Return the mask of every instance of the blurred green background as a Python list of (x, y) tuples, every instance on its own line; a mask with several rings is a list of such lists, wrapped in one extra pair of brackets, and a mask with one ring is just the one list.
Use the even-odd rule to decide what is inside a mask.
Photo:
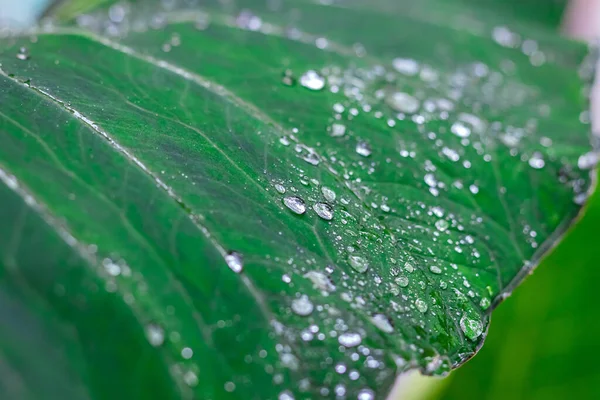
[(600, 320), (598, 312), (600, 289), (600, 192), (596, 191), (588, 203), (586, 214), (561, 243), (522, 285), (493, 314), (489, 335), (479, 354), (461, 368), (452, 373), (436, 398), (445, 400), (464, 399), (494, 400), (499, 399), (523, 400), (578, 399), (600, 399)]

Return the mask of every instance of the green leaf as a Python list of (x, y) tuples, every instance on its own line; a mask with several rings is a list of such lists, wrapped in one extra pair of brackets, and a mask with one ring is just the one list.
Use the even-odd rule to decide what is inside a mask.
[[(247, 0), (232, 8), (207, 0), (201, 9), (175, 8), (158, 12), (151, 3), (105, 10), (76, 19), (80, 26), (50, 25), (29, 35), (4, 38), (1, 50), (0, 171), (3, 226), (0, 238), (1, 293), (23, 319), (11, 319), (9, 336), (1, 336), (2, 364), (29, 385), (2, 376), (2, 391), (19, 393), (21, 398), (39, 398), (51, 392), (79, 398), (291, 398), (342, 397), (367, 399), (386, 395), (397, 374), (413, 369), (440, 376), (472, 357), (484, 341), (492, 309), (520, 283), (576, 217), (592, 183), (588, 170), (595, 162), (588, 135), (584, 78), (590, 71), (576, 72), (588, 49), (518, 20), (519, 34), (494, 23), (494, 9), (484, 6), (464, 14), (462, 3), (428, 0), (404, 11), (407, 3), (347, 1), (343, 6), (296, 1), (278, 5)], [(33, 363), (30, 349), (50, 347), (56, 352)], [(24, 335), (35, 322), (43, 337)]]

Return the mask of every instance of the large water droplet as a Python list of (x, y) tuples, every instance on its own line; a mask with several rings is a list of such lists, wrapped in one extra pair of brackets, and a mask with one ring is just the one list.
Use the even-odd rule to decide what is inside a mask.
[(300, 78), (300, 84), (304, 87), (315, 91), (322, 90), (325, 85), (325, 78), (320, 75), (320, 74), (313, 70), (309, 70), (303, 74)]
[(374, 325), (382, 331), (387, 333), (391, 333), (395, 330), (394, 329), (390, 321), (386, 315), (382, 314), (375, 314), (371, 319)]
[(302, 295), (301, 297), (293, 300), (291, 304), (291, 308), (294, 313), (301, 316), (306, 316), (310, 315), (313, 311), (314, 307), (313, 303), (310, 300), (307, 295)]
[(360, 273), (364, 273), (368, 270), (369, 266), (368, 262), (362, 257), (354, 255), (350, 255), (349, 258), (349, 262), (351, 267), (356, 271)]
[(160, 325), (153, 323), (149, 323), (151, 324), (146, 325), (145, 330), (146, 336), (149, 343), (154, 347), (161, 346), (164, 342), (165, 336), (164, 329)]
[(461, 329), (467, 338), (474, 341), (483, 333), (483, 325), (481, 321), (477, 319), (470, 318), (466, 314), (461, 317), (460, 324)]
[(345, 332), (338, 337), (338, 342), (342, 345), (348, 348), (357, 346), (362, 342), (362, 338), (360, 334), (352, 332)]
[(20, 48), (16, 56), (18, 60), (28, 60), (30, 57), (28, 49), (25, 47), (20, 47)]
[(325, 220), (332, 220), (334, 215), (333, 209), (329, 204), (320, 202), (313, 205), (313, 209), (317, 214), (320, 217)]
[(240, 273), (242, 271), (243, 267), (243, 258), (241, 254), (237, 252), (233, 251), (231, 252), (230, 252), (225, 256), (225, 260), (230, 269), (236, 273)]
[(356, 153), (364, 157), (368, 157), (372, 154), (372, 150), (370, 145), (363, 141), (361, 141), (357, 143), (356, 148)]
[(299, 215), (305, 214), (306, 210), (306, 205), (303, 199), (299, 197), (295, 196), (284, 197), (283, 201), (286, 207), (287, 207), (293, 212)]
[(387, 101), (388, 105), (393, 109), (400, 112), (412, 114), (418, 111), (420, 106), (420, 102), (414, 97), (406, 93), (402, 92), (396, 92), (387, 97)]
[(409, 278), (403, 275), (399, 275), (395, 280), (396, 283), (401, 287), (407, 287), (409, 284)]

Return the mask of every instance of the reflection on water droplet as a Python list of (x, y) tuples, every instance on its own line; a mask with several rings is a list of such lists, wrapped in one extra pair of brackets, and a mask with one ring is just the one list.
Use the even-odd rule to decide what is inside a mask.
[(406, 93), (402, 92), (396, 92), (387, 97), (387, 101), (388, 105), (393, 109), (400, 112), (407, 113), (411, 114), (417, 112), (420, 106), (420, 102), (414, 97)]
[(306, 210), (306, 205), (303, 199), (299, 197), (295, 196), (284, 197), (283, 201), (286, 207), (287, 207), (293, 212), (299, 215), (305, 214)]
[(386, 315), (382, 314), (375, 314), (371, 319), (374, 325), (382, 331), (387, 333), (391, 333), (395, 330), (391, 324), (391, 323)]
[(364, 157), (368, 157), (372, 154), (372, 150), (370, 145), (363, 141), (361, 141), (357, 143), (356, 148), (356, 153)]
[(433, 265), (428, 269), (433, 273), (436, 274), (441, 274), (442, 272), (441, 268), (437, 266)]
[(283, 185), (279, 184), (275, 184), (274, 186), (278, 193), (283, 194), (286, 192), (286, 188)]
[(304, 87), (311, 90), (317, 91), (323, 89), (325, 85), (325, 78), (320, 75), (320, 74), (313, 70), (309, 70), (303, 74), (300, 78), (300, 84)]
[(401, 287), (407, 287), (409, 284), (409, 278), (403, 275), (399, 275), (395, 280), (396, 283)]
[(334, 215), (333, 209), (329, 204), (325, 203), (315, 203), (317, 204), (313, 205), (313, 209), (317, 214), (320, 217), (325, 220), (332, 220)]
[(342, 345), (348, 348), (357, 346), (362, 342), (362, 338), (359, 333), (349, 332), (345, 332), (338, 337), (338, 342)]
[(417, 310), (423, 313), (427, 312), (428, 308), (428, 306), (426, 302), (420, 299), (418, 299), (415, 301), (415, 305), (417, 309)]
[(352, 268), (356, 271), (360, 273), (364, 273), (368, 270), (369, 266), (367, 260), (366, 260), (362, 257), (353, 255), (349, 255), (349, 262)]
[(307, 316), (312, 313), (314, 308), (313, 304), (310, 300), (306, 295), (302, 295), (301, 297), (293, 300), (291, 304), (291, 308), (294, 313), (300, 316)]
[(281, 392), (278, 397), (278, 400), (295, 400), (295, 399), (292, 393), (288, 391), (283, 391), (285, 392)]
[(460, 324), (461, 329), (467, 338), (474, 341), (483, 333), (483, 325), (481, 321), (476, 319), (469, 318), (466, 314), (461, 317)]
[(357, 396), (357, 400), (373, 400), (375, 399), (375, 395), (374, 391), (368, 388), (364, 388), (359, 391)]
[(243, 267), (243, 258), (241, 254), (237, 252), (233, 251), (231, 252), (230, 252), (225, 256), (225, 260), (230, 269), (236, 273), (240, 273), (242, 271)]
[(153, 323), (149, 323), (151, 324), (146, 325), (145, 329), (146, 337), (150, 344), (154, 347), (158, 347), (164, 343), (165, 336), (164, 329), (160, 325)]

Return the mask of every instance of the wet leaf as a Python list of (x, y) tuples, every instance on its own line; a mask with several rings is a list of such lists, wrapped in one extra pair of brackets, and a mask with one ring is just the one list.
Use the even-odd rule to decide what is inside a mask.
[(397, 374), (413, 368), (441, 376), (471, 357), (483, 343), (492, 309), (526, 276), (577, 215), (591, 185), (589, 171), (596, 163), (588, 133), (585, 91), (586, 67), (578, 71), (588, 49), (556, 37), (536, 24), (517, 21), (514, 28), (495, 24), (493, 8), (468, 9), (456, 2), (427, 1), (413, 6), (395, 2), (320, 4), (305, 2), (275, 3), (245, 0), (224, 8), (216, 1), (204, 1), (201, 9), (164, 3), (160, 13), (151, 1), (133, 6), (113, 5), (69, 22), (2, 39), (0, 88), (1, 98), (0, 194), (3, 228), (0, 232), (1, 294), (11, 306), (1, 316), (12, 328), (1, 339), (2, 391), (34, 399), (50, 391), (71, 398), (306, 398), (329, 397), (369, 399), (386, 395)]

